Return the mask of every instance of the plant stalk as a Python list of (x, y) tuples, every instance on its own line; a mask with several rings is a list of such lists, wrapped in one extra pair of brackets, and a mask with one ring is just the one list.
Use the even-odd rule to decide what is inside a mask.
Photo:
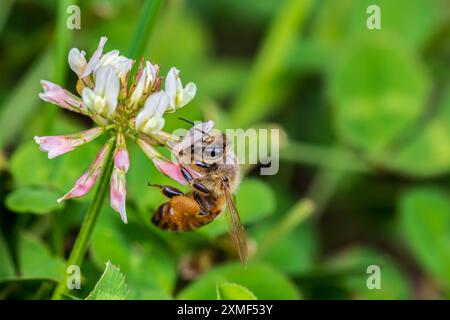
[(133, 59), (137, 59), (142, 55), (151, 33), (154, 27), (156, 19), (160, 10), (161, 6), (162, 0), (147, 0), (143, 13), (132, 43), (130, 51), (128, 56)]
[[(101, 210), (108, 190), (109, 181), (112, 171), (114, 162), (113, 159), (114, 148), (110, 148), (109, 152), (107, 155), (106, 163), (102, 171), (99, 184), (93, 199), (83, 221), (81, 228), (66, 264), (66, 271), (69, 266), (74, 265), (81, 267), (92, 233)], [(66, 281), (69, 276), (65, 273), (64, 275), (58, 283), (52, 296), (52, 300), (60, 300), (67, 289)]]
[[(87, 212), (78, 235), (67, 262), (66, 266), (76, 265), (81, 267), (89, 242), (97, 220), (103, 205), (108, 188), (109, 181), (113, 168), (114, 160), (113, 162), (114, 145), (108, 153), (106, 163), (102, 171), (100, 181), (92, 202)], [(142, 17), (138, 25), (138, 30), (131, 47), (130, 54), (132, 58), (141, 54), (145, 44), (148, 40), (158, 13), (162, 0), (148, 0)], [(67, 290), (66, 281), (69, 275), (65, 274), (58, 283), (52, 296), (53, 301), (62, 299)]]

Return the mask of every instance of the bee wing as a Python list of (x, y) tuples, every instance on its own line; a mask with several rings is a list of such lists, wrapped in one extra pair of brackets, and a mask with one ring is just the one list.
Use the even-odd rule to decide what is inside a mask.
[(247, 247), (246, 236), (245, 231), (240, 219), (239, 214), (236, 207), (235, 202), (229, 188), (228, 184), (224, 182), (223, 185), (223, 191), (226, 198), (228, 211), (229, 211), (229, 219), (226, 219), (231, 222), (232, 228), (232, 233), (235, 239), (238, 249), (239, 254), (241, 261), (245, 266), (247, 263)]

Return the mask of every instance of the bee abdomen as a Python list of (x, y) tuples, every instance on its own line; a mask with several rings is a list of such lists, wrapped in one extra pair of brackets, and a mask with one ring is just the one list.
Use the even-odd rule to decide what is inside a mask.
[(171, 206), (169, 202), (166, 202), (160, 206), (152, 217), (151, 220), (153, 224), (160, 228), (164, 230), (173, 231), (177, 231), (179, 230), (178, 226), (173, 220), (173, 215)]

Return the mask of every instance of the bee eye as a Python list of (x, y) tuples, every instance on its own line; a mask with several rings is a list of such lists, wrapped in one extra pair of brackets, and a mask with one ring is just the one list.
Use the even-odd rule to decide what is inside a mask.
[(210, 146), (206, 147), (204, 152), (206, 157), (209, 158), (215, 158), (221, 155), (222, 153), (222, 149), (216, 146)]

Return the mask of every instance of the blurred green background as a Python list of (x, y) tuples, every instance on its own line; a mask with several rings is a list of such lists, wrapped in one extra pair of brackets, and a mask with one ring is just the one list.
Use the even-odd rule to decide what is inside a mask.
[[(279, 174), (260, 177), (258, 167), (244, 167), (246, 174), (236, 198), (249, 237), (250, 263), (243, 271), (222, 218), (194, 233), (176, 234), (162, 232), (151, 225), (149, 218), (164, 199), (159, 192), (146, 187), (147, 181), (170, 183), (130, 141), (131, 167), (128, 176), (128, 226), (105, 204), (83, 265), (81, 289), (70, 294), (85, 299), (110, 261), (125, 275), (130, 299), (217, 299), (216, 288), (222, 296), (237, 297), (226, 283), (235, 283), (246, 287), (259, 299), (439, 299), (450, 298), (450, 5), (445, 0), (246, 0), (162, 0), (161, 9), (143, 49), (143, 56), (160, 65), (163, 75), (173, 65), (181, 70), (183, 80), (196, 82), (199, 90), (193, 102), (167, 119), (167, 131), (187, 126), (176, 118), (213, 119), (220, 128), (276, 127), (282, 130)], [(93, 192), (86, 198), (59, 204), (54, 200), (66, 192), (94, 157), (102, 141), (95, 141), (50, 162), (33, 141), (33, 135), (72, 133), (91, 126), (86, 119), (39, 100), (40, 78), (54, 81), (74, 92), (76, 77), (67, 66), (67, 50), (76, 46), (91, 55), (103, 34), (109, 38), (105, 51), (116, 49), (128, 55), (146, 7), (145, 1), (105, 0), (81, 0), (81, 30), (68, 31), (65, 26), (67, 0), (1, 0), (0, 7), (0, 299), (47, 299), (64, 270), (64, 265)], [(381, 30), (367, 30), (367, 8), (371, 3), (381, 6)], [(370, 290), (366, 286), (368, 265), (381, 267), (381, 289)]]

